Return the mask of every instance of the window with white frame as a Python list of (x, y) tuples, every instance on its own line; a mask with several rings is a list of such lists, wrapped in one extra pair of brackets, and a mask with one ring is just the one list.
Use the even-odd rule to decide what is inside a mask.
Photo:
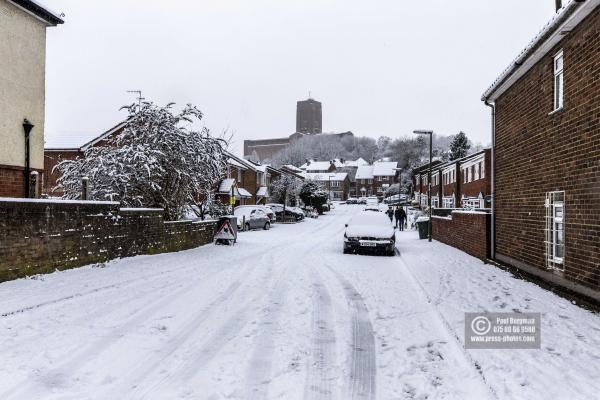
[(443, 207), (446, 208), (454, 208), (454, 197), (444, 197), (443, 200)]
[(564, 270), (565, 242), (565, 232), (564, 228), (565, 220), (565, 196), (563, 191), (547, 192), (545, 205), (546, 209), (546, 262), (547, 268), (552, 269)]
[(480, 172), (481, 179), (484, 179), (485, 177), (485, 163), (483, 160), (481, 163), (481, 174)]
[(554, 56), (554, 111), (563, 108), (564, 88), (564, 80), (563, 71), (564, 61), (563, 52), (562, 49), (559, 53)]
[(469, 198), (467, 199), (463, 199), (462, 204), (464, 209), (465, 208), (483, 208), (482, 201), (481, 199), (477, 198)]
[(382, 176), (378, 176), (377, 179), (380, 183), (383, 179), (383, 177)]
[(479, 163), (478, 163), (473, 166), (474, 170), (474, 175), (473, 179), (474, 181), (479, 180)]
[(439, 208), (439, 199), (436, 195), (434, 198), (433, 196), (431, 200), (432, 208)]
[(368, 184), (372, 184), (373, 183), (373, 179), (368, 179)]
[(331, 187), (339, 187), (341, 186), (341, 182), (340, 181), (336, 181), (332, 180), (331, 183)]

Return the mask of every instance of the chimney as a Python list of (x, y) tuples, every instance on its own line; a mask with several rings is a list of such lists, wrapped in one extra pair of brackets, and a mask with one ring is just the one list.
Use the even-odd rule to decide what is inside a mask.
[(559, 12), (562, 7), (562, 0), (555, 0), (556, 12)]

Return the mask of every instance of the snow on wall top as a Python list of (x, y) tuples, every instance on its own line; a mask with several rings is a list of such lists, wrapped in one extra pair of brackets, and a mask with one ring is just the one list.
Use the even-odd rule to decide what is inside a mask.
[(0, 197), (0, 202), (21, 203), (27, 203), (66, 204), (90, 204), (113, 205), (118, 205), (120, 202), (102, 201), (67, 200), (57, 199), (42, 199), (20, 198), (14, 198)]

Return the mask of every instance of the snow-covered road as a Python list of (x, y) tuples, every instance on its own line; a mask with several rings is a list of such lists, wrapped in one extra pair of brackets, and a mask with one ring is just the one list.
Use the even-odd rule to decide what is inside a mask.
[[(210, 245), (183, 252), (116, 260), (104, 266), (88, 267), (0, 284), (0, 399), (384, 399), (593, 399), (600, 393), (600, 318), (533, 284), (516, 279), (505, 272), (440, 243), (419, 241), (415, 232), (398, 234), (398, 257), (342, 255), (343, 224), (361, 206), (339, 206), (327, 216), (293, 225), (275, 225), (272, 230), (243, 233), (234, 248)], [(464, 312), (512, 310), (542, 312), (542, 350), (463, 350)]]

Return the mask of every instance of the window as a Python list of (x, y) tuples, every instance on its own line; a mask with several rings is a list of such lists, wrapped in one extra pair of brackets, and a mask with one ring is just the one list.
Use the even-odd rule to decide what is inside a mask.
[(432, 205), (432, 208), (439, 208), (439, 199), (436, 195), (436, 197), (432, 197), (431, 201)]
[(483, 200), (476, 198), (469, 198), (467, 199), (463, 199), (462, 203), (463, 207), (464, 208), (475, 209), (479, 208), (483, 208), (482, 204)]
[(443, 207), (446, 208), (454, 208), (454, 197), (444, 197), (443, 200)]
[(368, 179), (368, 184), (372, 184), (373, 183), (373, 179)]
[(545, 205), (546, 209), (546, 260), (547, 268), (552, 269), (564, 270), (565, 240), (565, 232), (564, 228), (565, 218), (565, 205), (564, 192), (560, 191), (547, 193)]
[(383, 179), (383, 177), (382, 176), (378, 176), (377, 179), (377, 180), (381, 182)]
[(474, 175), (473, 179), (474, 181), (479, 180), (479, 163), (473, 166), (474, 170)]
[(341, 186), (341, 182), (339, 181), (333, 181), (332, 179), (331, 183), (331, 187), (339, 187)]
[(554, 110), (558, 110), (563, 107), (564, 89), (563, 67), (564, 61), (562, 49), (554, 58)]
[(484, 179), (485, 177), (485, 163), (483, 160), (481, 163), (481, 171), (480, 176), (481, 174), (481, 179)]

